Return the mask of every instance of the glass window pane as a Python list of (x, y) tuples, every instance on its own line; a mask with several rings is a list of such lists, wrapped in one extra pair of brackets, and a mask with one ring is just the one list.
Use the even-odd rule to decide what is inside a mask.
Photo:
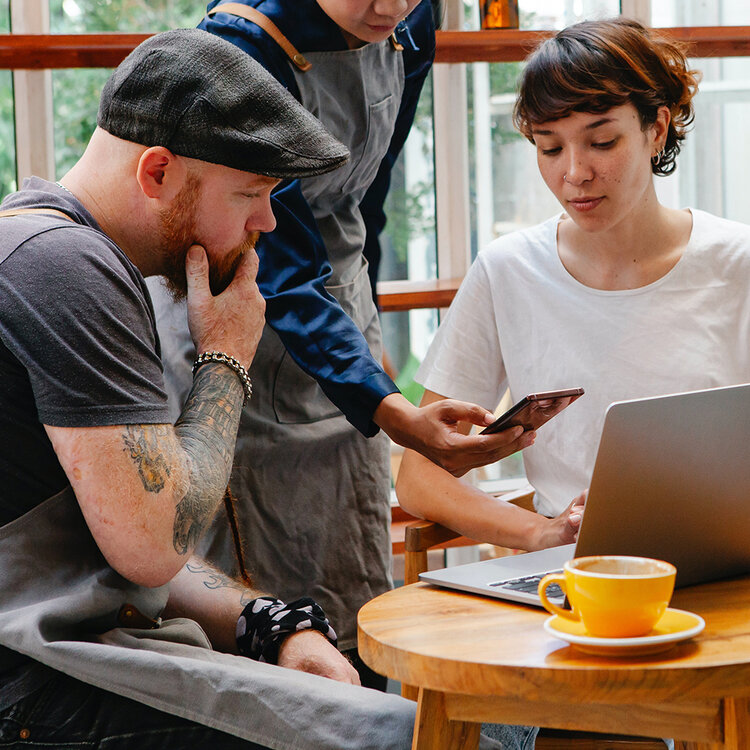
[[(15, 133), (12, 74), (10, 70), (0, 70), (0, 194), (4, 195), (17, 189), (16, 172)], [(0, 33), (10, 33), (10, 23), (9, 0), (0, 0)]]
[[(524, 29), (561, 29), (568, 25), (583, 20), (611, 17), (620, 14), (620, 0), (518, 0), (518, 8), (519, 28)], [(463, 0), (465, 11), (465, 29), (475, 30), (480, 28), (479, 9), (487, 0)]]
[[(513, 127), (511, 120), (517, 81), (523, 62), (509, 63), (476, 63), (467, 66), (469, 106), (471, 243), (473, 258), (479, 249), (496, 237), (543, 220), (558, 210), (558, 205), (543, 183), (536, 167), (535, 155), (530, 145)], [(519, 0), (520, 27), (532, 29), (559, 29), (582, 20), (611, 17), (620, 14), (620, 0)], [(478, 2), (464, 0), (469, 16), (468, 28), (479, 28)]]
[(694, 98), (695, 118), (692, 130), (688, 133), (677, 161), (677, 169), (671, 176), (656, 179), (657, 194), (662, 202), (675, 208), (692, 207), (703, 209), (730, 219), (750, 223), (750, 205), (744, 188), (750, 156), (750, 145), (747, 141), (745, 124), (750, 117), (750, 57), (695, 59), (690, 61), (692, 66), (703, 73), (698, 95)]
[(52, 71), (54, 127), (55, 169), (57, 175), (62, 176), (75, 164), (82, 154), (96, 125), (96, 117), (101, 90), (111, 71), (107, 69), (64, 69)]
[(746, 0), (722, 0), (718, 2), (714, 0), (661, 0), (651, 3), (651, 21), (653, 26), (659, 27), (704, 26), (721, 25), (750, 25), (750, 6)]
[(544, 184), (537, 169), (535, 151), (531, 145), (513, 126), (511, 117), (515, 98), (516, 83), (522, 67), (522, 62), (508, 63), (479, 63), (467, 66), (469, 80), (470, 196), (472, 257), (495, 238), (546, 219), (559, 209), (557, 202)]
[(561, 29), (578, 21), (612, 17), (620, 13), (620, 0), (519, 0), (519, 15), (520, 27), (526, 29)]
[(192, 0), (49, 0), (51, 33), (89, 33), (119, 31), (126, 33), (144, 33), (167, 30), (172, 28), (196, 26), (203, 16), (207, 2)]
[[(407, 279), (412, 280), (434, 279), (437, 275), (437, 251), (435, 213), (434, 136), (432, 113), (432, 75), (427, 78), (420, 99), (415, 120), (402, 152), (393, 167), (390, 190), (385, 205), (387, 220), (386, 226), (380, 238), (382, 256), (379, 272), (379, 280)], [(385, 314), (381, 317), (385, 348), (397, 384), (409, 399), (416, 403), (421, 399), (422, 389), (413, 382), (413, 376), (437, 327), (437, 310), (413, 310)]]
[[(673, 207), (694, 206), (734, 220), (750, 223), (750, 203), (744, 196), (744, 181), (750, 157), (745, 124), (750, 116), (750, 57), (691, 59), (691, 65), (703, 74), (695, 104), (695, 120), (692, 132), (688, 134), (677, 162), (678, 166), (674, 175), (656, 180), (657, 193), (663, 202)], [(699, 25), (750, 25), (750, 5), (743, 0), (724, 0), (718, 3), (705, 0), (665, 0), (652, 5), (652, 24), (661, 27)]]
[[(147, 33), (179, 27), (193, 27), (199, 22), (205, 9), (205, 3), (192, 0), (50, 0), (50, 33), (91, 33), (120, 31), (126, 33)], [(65, 69), (52, 72), (56, 173), (63, 175), (79, 158), (96, 124), (96, 116), (101, 90), (111, 71), (107, 69)]]
[(417, 109), (415, 120), (403, 149), (393, 167), (390, 188), (385, 207), (387, 222), (381, 237), (382, 257), (379, 278), (383, 280), (403, 279), (420, 280), (436, 278), (437, 265), (436, 260), (434, 162), (434, 132), (432, 116), (432, 74), (425, 82)]

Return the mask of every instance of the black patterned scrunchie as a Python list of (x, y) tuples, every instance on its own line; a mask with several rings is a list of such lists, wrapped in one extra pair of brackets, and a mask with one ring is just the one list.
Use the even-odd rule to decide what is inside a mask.
[(306, 629), (312, 628), (323, 634), (336, 646), (337, 637), (322, 608), (312, 598), (304, 597), (288, 604), (271, 597), (258, 597), (245, 606), (237, 622), (236, 635), (239, 653), (257, 661), (277, 664), (280, 644), (287, 635)]

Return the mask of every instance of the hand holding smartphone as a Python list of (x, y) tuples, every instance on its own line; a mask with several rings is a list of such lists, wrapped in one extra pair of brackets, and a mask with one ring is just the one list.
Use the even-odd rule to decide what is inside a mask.
[(550, 419), (560, 412), (584, 393), (584, 388), (575, 388), (553, 391), (541, 392), (527, 395), (514, 405), (494, 422), (478, 434), (491, 434), (505, 430), (517, 425), (521, 425), (525, 431), (536, 430)]

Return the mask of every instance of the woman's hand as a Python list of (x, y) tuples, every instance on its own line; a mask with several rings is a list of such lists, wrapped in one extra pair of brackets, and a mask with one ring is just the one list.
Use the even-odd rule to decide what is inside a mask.
[(555, 518), (545, 520), (537, 539), (531, 549), (542, 549), (576, 542), (581, 523), (588, 491), (585, 490), (571, 502), (567, 508)]

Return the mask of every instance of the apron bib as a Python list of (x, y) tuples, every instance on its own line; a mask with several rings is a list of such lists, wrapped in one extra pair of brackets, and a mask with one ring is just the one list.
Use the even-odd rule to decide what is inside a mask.
[[(244, 411), (232, 477), (232, 491), (241, 501), (238, 506), (240, 529), (256, 584), (287, 600), (309, 595), (321, 603), (337, 632), (342, 651), (356, 646), (356, 612), (366, 601), (392, 587), (390, 543), (390, 440), (382, 433), (368, 440), (349, 424), (316, 383), (296, 365), (273, 330), (266, 326), (249, 374), (255, 394)], [(398, 113), (404, 83), (403, 58), (387, 41), (350, 51), (305, 53), (313, 68), (295, 73), (303, 104), (351, 151), (351, 161), (339, 170), (302, 180), (302, 191), (313, 212), (326, 246), (333, 271), (327, 288), (362, 331), (375, 358), (382, 358), (381, 330), (362, 251), (366, 232), (358, 207), (387, 150)], [(234, 548), (226, 519), (218, 518), (200, 552), (226, 570), (236, 571)]]
[(123, 603), (136, 607), (145, 619), (158, 620), (168, 596), (168, 586), (150, 589), (132, 584), (109, 567), (94, 542), (70, 487), (0, 529), (0, 568), (3, 572), (3, 592), (0, 602), (0, 644), (80, 680), (161, 710), (266, 746), (286, 750), (351, 750), (410, 747), (415, 705), (394, 695), (382, 694), (311, 675), (213, 651), (199, 624), (184, 618), (169, 620), (154, 629), (118, 626)]

